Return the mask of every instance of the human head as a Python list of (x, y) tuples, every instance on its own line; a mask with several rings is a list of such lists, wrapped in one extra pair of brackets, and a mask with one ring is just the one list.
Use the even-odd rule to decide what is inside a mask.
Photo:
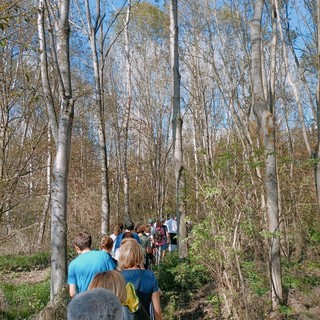
[(142, 268), (144, 264), (144, 254), (143, 249), (139, 243), (134, 239), (130, 238), (129, 238), (122, 240), (121, 245), (119, 250), (118, 267), (121, 270), (127, 269), (129, 268), (138, 267)]
[(113, 233), (116, 235), (120, 235), (118, 234), (122, 233), (123, 229), (123, 225), (121, 222), (121, 224), (117, 224), (114, 226)]
[(122, 320), (122, 306), (119, 300), (114, 293), (109, 290), (102, 288), (97, 288), (85, 291), (78, 294), (72, 299), (68, 306), (67, 311), (67, 320), (94, 320), (98, 319), (103, 320)]
[(91, 235), (88, 232), (84, 231), (86, 232), (81, 232), (78, 234), (77, 235), (74, 240), (74, 245), (80, 249), (80, 251), (84, 251), (83, 250), (88, 248), (90, 249), (92, 243), (92, 239)]
[(149, 225), (153, 224), (153, 219), (151, 218), (148, 219), (148, 224), (151, 224)]
[(162, 225), (162, 223), (160, 219), (159, 219), (157, 220), (156, 221), (156, 227), (161, 227)]
[(110, 236), (106, 235), (102, 237), (100, 247), (101, 250), (106, 250), (104, 251), (110, 252), (112, 250), (113, 244), (114, 243), (112, 238)]
[(150, 233), (151, 232), (151, 228), (150, 225), (146, 225), (145, 227), (145, 231), (146, 233)]
[(145, 225), (140, 223), (136, 226), (136, 230), (135, 228), (136, 233), (139, 233), (137, 234), (145, 232)]
[(89, 286), (88, 289), (91, 290), (98, 287), (108, 289), (112, 291), (119, 299), (122, 304), (126, 301), (127, 296), (126, 287), (126, 283), (123, 277), (119, 271), (113, 270), (109, 270), (111, 271), (107, 271), (96, 274)]
[(128, 231), (124, 233), (123, 238), (123, 239), (128, 238), (134, 238), (132, 232), (130, 231)]
[(125, 230), (132, 230), (130, 231), (134, 230), (134, 226), (135, 226), (133, 221), (129, 220), (125, 222), (124, 227)]

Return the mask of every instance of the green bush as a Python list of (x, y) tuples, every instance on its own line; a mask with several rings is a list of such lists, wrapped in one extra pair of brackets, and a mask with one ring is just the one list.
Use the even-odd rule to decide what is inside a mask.
[(284, 260), (282, 265), (283, 277), (283, 283), (286, 288), (291, 289), (297, 289), (305, 292), (309, 291), (312, 287), (318, 287), (320, 284), (320, 276), (316, 273), (319, 268), (320, 264), (316, 261), (300, 263), (288, 261), (289, 260)]
[(260, 297), (267, 293), (269, 289), (268, 279), (264, 269), (261, 266), (259, 267), (256, 262), (252, 261), (245, 261), (247, 262), (243, 262), (241, 266), (243, 271), (244, 276), (249, 285), (249, 286), (252, 291), (256, 296)]
[(168, 253), (162, 261), (157, 271), (158, 281), (159, 279), (159, 285), (162, 291), (171, 291), (179, 293), (183, 291), (193, 292), (203, 286), (208, 280), (208, 275), (206, 274), (205, 267), (196, 263), (192, 258), (180, 259), (178, 256), (177, 251)]
[(177, 251), (173, 252), (167, 253), (160, 265), (156, 268), (155, 272), (157, 276), (160, 288), (162, 292), (161, 300), (164, 307), (164, 317), (167, 319), (175, 319), (174, 311), (185, 307), (195, 291), (200, 288), (206, 283), (208, 282), (208, 276), (203, 265), (199, 265), (196, 261), (191, 258), (185, 259), (179, 259)]

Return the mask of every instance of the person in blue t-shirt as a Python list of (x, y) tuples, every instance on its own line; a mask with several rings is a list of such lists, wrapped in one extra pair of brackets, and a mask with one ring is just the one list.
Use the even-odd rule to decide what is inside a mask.
[(144, 255), (143, 248), (138, 243), (138, 242), (131, 238), (122, 240), (119, 252), (118, 268), (121, 272), (126, 282), (132, 283), (139, 298), (145, 310), (152, 319), (159, 320), (163, 320), (160, 300), (160, 296), (161, 292), (158, 285), (158, 282), (153, 271), (144, 269)]
[(104, 251), (99, 251), (91, 250), (92, 238), (90, 234), (86, 232), (80, 232), (75, 238), (74, 243), (75, 249), (79, 256), (70, 262), (68, 269), (68, 277), (69, 293), (72, 299), (77, 293), (85, 291), (94, 277), (97, 273), (115, 269), (116, 266), (111, 257)]

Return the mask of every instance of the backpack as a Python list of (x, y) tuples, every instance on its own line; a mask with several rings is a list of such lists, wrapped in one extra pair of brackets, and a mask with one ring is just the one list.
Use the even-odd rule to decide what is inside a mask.
[(164, 236), (163, 233), (160, 232), (164, 229), (162, 228), (158, 229), (157, 227), (155, 230), (154, 238), (155, 242), (160, 243), (162, 242)]
[(126, 287), (127, 293), (127, 299), (123, 307), (123, 320), (150, 320), (150, 318), (148, 314), (140, 301), (138, 293), (140, 288), (141, 280), (143, 273), (142, 271), (141, 273), (139, 283), (138, 290), (136, 291), (133, 285), (129, 282)]
[(123, 306), (123, 320), (150, 320), (150, 318), (144, 308), (140, 302), (138, 308), (136, 311), (132, 312), (131, 312), (127, 306)]

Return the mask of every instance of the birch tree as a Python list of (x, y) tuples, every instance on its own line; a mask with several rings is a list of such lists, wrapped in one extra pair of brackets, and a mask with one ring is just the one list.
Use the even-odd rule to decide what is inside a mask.
[(187, 256), (187, 244), (185, 240), (187, 235), (186, 233), (185, 210), (185, 202), (184, 191), (183, 162), (182, 135), (182, 125), (183, 123), (180, 106), (180, 81), (181, 77), (179, 71), (178, 33), (178, 0), (170, 0), (170, 50), (172, 99), (172, 130), (173, 152), (173, 158), (175, 178), (176, 198), (176, 210), (179, 241), (179, 256), (183, 258)]
[[(42, 84), (52, 133), (56, 146), (56, 152), (53, 167), (53, 174), (51, 204), (51, 297), (52, 300), (64, 286), (67, 272), (67, 194), (71, 139), (74, 111), (74, 102), (72, 95), (69, 49), (69, 37), (70, 33), (69, 20), (69, 10), (70, 2), (67, 0), (60, 0), (56, 3), (45, 0), (39, 0), (38, 23), (40, 54)], [(58, 90), (59, 94), (59, 109), (55, 105), (54, 95), (50, 75), (48, 49), (48, 36), (50, 37), (51, 51), (50, 51), (55, 73), (57, 77), (59, 86)], [(45, 19), (49, 24), (49, 35), (45, 31)], [(59, 115), (55, 110), (60, 109)]]
[(317, 67), (318, 75), (317, 73), (318, 78), (316, 96), (316, 115), (317, 131), (315, 157), (315, 178), (316, 188), (317, 194), (318, 208), (320, 208), (320, 153), (319, 155), (320, 149), (320, 0), (317, 0), (317, 21), (316, 19), (317, 27)]
[[(92, 61), (94, 72), (94, 94), (96, 119), (98, 126), (99, 147), (101, 176), (101, 207), (102, 211), (101, 220), (101, 234), (104, 234), (108, 232), (110, 227), (110, 205), (109, 188), (108, 165), (108, 158), (106, 144), (106, 133), (104, 121), (104, 107), (103, 80), (104, 76), (103, 73), (104, 57), (103, 53), (104, 42), (103, 40), (105, 36), (103, 33), (103, 17), (101, 11), (101, 7), (100, 0), (96, 1), (95, 7), (96, 11), (95, 15), (96, 19), (93, 26), (89, 1), (85, 0), (87, 24), (86, 32), (89, 40), (92, 54)], [(100, 42), (98, 45), (97, 36), (100, 33)]]
[(254, 112), (256, 116), (264, 149), (265, 161), (266, 168), (265, 175), (265, 187), (267, 208), (268, 226), (269, 252), (269, 262), (271, 286), (272, 309), (276, 310), (279, 305), (283, 300), (281, 272), (279, 222), (278, 193), (277, 195), (277, 181), (275, 147), (275, 121), (272, 108), (268, 104), (267, 98), (265, 94), (263, 77), (262, 52), (262, 43), (261, 30), (263, 7), (263, 0), (256, 0), (254, 7), (254, 14), (251, 26), (252, 60), (252, 77)]
[(130, 218), (129, 206), (130, 202), (129, 183), (128, 160), (128, 138), (130, 119), (132, 100), (132, 83), (131, 79), (132, 75), (132, 69), (130, 48), (129, 35), (129, 26), (131, 10), (131, 1), (129, 0), (128, 3), (126, 18), (124, 22), (125, 30), (124, 28), (125, 36), (125, 50), (126, 72), (126, 82), (127, 98), (125, 114), (124, 125), (124, 139), (123, 162), (123, 171), (124, 193), (124, 214), (125, 220), (129, 220)]

